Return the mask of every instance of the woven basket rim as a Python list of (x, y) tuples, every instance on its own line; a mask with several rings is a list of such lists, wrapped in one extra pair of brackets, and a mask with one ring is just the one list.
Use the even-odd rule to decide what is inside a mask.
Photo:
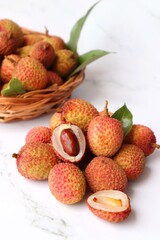
[(0, 96), (0, 122), (9, 122), (17, 120), (25, 120), (35, 118), (43, 114), (53, 112), (61, 105), (70, 97), (73, 90), (82, 83), (85, 77), (85, 69), (83, 69), (77, 74), (71, 77), (61, 85), (54, 84), (44, 89), (31, 91), (14, 97), (6, 97)]

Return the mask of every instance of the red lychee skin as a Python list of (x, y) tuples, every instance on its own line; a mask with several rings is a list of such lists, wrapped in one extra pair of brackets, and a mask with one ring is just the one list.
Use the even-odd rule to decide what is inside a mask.
[(142, 150), (138, 147), (136, 145), (130, 144), (123, 144), (119, 151), (118, 152), (113, 158), (123, 169), (126, 173), (128, 180), (134, 180), (138, 178), (140, 176), (144, 169), (145, 163), (144, 158), (144, 154)]
[(34, 34), (36, 33), (32, 34), (24, 34), (23, 37), (23, 44), (24, 46), (31, 45), (32, 45), (42, 40), (43, 39), (41, 35), (39, 34)]
[(148, 127), (143, 125), (138, 124), (134, 124), (131, 129), (127, 136), (125, 137), (124, 142), (124, 143), (128, 143), (133, 144), (137, 146), (142, 149), (143, 153), (144, 151), (145, 156), (149, 156), (150, 155), (154, 152), (156, 143), (156, 138), (153, 131)]
[(17, 23), (10, 19), (1, 19), (0, 22), (0, 32), (4, 31), (9, 32), (10, 32), (15, 39), (17, 39), (18, 45), (18, 47), (22, 46), (23, 42), (23, 33), (20, 27)]
[(52, 132), (51, 128), (43, 126), (37, 126), (32, 128), (31, 128), (27, 134), (25, 138), (25, 142), (27, 143), (32, 142), (38, 142), (51, 143), (51, 140)]
[(88, 143), (91, 150), (96, 156), (102, 156), (111, 157), (118, 151), (122, 144), (123, 140), (123, 130), (121, 122), (116, 119), (108, 117), (109, 116), (96, 116), (89, 124), (87, 134)]
[(55, 197), (58, 200), (62, 203), (67, 204), (73, 204), (78, 202), (81, 201), (85, 194), (86, 188), (86, 183), (85, 178), (82, 172), (77, 166), (72, 163), (59, 163), (52, 168), (49, 175), (48, 182), (51, 192)]
[(63, 106), (62, 107), (62, 115), (66, 122), (71, 123), (78, 126), (82, 129), (83, 132), (87, 132), (87, 129), (89, 124), (92, 119), (99, 115), (99, 113), (95, 107), (90, 103), (82, 99), (74, 98), (65, 102)]
[(128, 182), (126, 174), (124, 170), (115, 162), (111, 159), (106, 157), (96, 157), (91, 160), (91, 161), (87, 166), (85, 170), (85, 176), (89, 187), (91, 191), (96, 192), (102, 190), (114, 190), (125, 191)]
[(43, 65), (36, 59), (29, 57), (22, 57), (17, 64), (12, 76), (14, 78), (18, 78), (23, 84), (26, 90), (30, 91), (35, 90), (44, 89), (46, 86), (48, 82), (47, 75), (47, 71)]
[(9, 32), (0, 32), (0, 54), (4, 56), (15, 53), (15, 52), (17, 48), (17, 39), (13, 37), (11, 33)]
[(52, 46), (55, 51), (57, 51), (61, 49), (65, 49), (66, 47), (66, 45), (64, 41), (61, 37), (57, 36), (43, 36), (44, 41), (49, 42)]
[(129, 207), (125, 210), (121, 212), (109, 212), (101, 210), (96, 209), (92, 207), (87, 203), (88, 208), (92, 211), (92, 213), (101, 218), (109, 222), (113, 222), (116, 223), (124, 221), (129, 215), (131, 211), (130, 200), (128, 197), (129, 205)]
[(52, 130), (52, 131), (61, 124), (64, 123), (63, 117), (61, 112), (55, 112), (51, 117), (49, 123), (49, 125)]
[(58, 163), (58, 160), (51, 145), (49, 144), (38, 142), (30, 142), (21, 147), (21, 148), (18, 153), (19, 154), (13, 154), (13, 157), (15, 157), (18, 171), (23, 177), (33, 180), (47, 180), (48, 178), (49, 173), (53, 166)]
[(11, 54), (11, 55), (6, 56), (3, 60), (1, 64), (0, 73), (1, 79), (3, 83), (7, 83), (11, 80), (14, 69), (17, 63), (20, 59), (20, 56), (19, 56), (15, 54)]
[(49, 68), (53, 63), (55, 59), (55, 52), (53, 48), (50, 43), (46, 42), (42, 40), (43, 41), (39, 41), (33, 45), (32, 46), (31, 50), (30, 51), (30, 56), (38, 60), (47, 68)]
[(49, 86), (55, 84), (57, 84), (59, 86), (63, 84), (64, 83), (62, 78), (56, 73), (50, 70), (47, 71), (48, 80), (48, 84)]

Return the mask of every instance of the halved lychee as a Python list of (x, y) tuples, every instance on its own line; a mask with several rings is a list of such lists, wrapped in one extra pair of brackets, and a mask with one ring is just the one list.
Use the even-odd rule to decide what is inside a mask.
[(52, 136), (52, 144), (55, 151), (58, 157), (62, 160), (66, 162), (79, 162), (82, 158), (85, 152), (86, 146), (86, 140), (84, 135), (82, 131), (78, 126), (70, 124), (62, 124), (60, 125), (54, 129)]
[(99, 191), (89, 196), (87, 200), (87, 204), (90, 210), (97, 216), (107, 221), (112, 222), (120, 222), (126, 219), (129, 215), (131, 211), (130, 200), (128, 196), (123, 192), (115, 190), (101, 190), (103, 191)]

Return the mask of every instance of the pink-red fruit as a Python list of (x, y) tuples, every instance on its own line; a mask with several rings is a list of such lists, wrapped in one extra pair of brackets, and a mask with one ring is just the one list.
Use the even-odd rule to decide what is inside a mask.
[(109, 116), (96, 116), (89, 124), (87, 133), (88, 143), (90, 148), (93, 153), (97, 156), (102, 156), (111, 157), (118, 151), (122, 144), (123, 138), (123, 130), (121, 122), (116, 119), (108, 117)]
[(59, 163), (52, 168), (49, 175), (48, 182), (51, 192), (55, 197), (58, 200), (62, 203), (67, 204), (73, 204), (78, 202), (82, 200), (85, 194), (86, 190), (86, 182), (83, 173), (78, 167), (71, 163)]
[(87, 200), (87, 204), (90, 210), (97, 216), (107, 221), (112, 222), (121, 222), (125, 220), (129, 215), (131, 211), (130, 200), (126, 194), (120, 191), (114, 190), (102, 190), (104, 191), (99, 191), (89, 196)]
[(28, 132), (25, 138), (25, 142), (27, 143), (32, 142), (38, 142), (51, 143), (51, 140), (52, 132), (51, 128), (43, 126), (37, 126), (32, 128), (28, 131)]
[(128, 181), (127, 182), (127, 177), (125, 172), (121, 167), (121, 166), (111, 159), (106, 157), (96, 157), (91, 160), (91, 161), (87, 166), (85, 170), (85, 176), (89, 187), (91, 191), (96, 192), (102, 190), (116, 190), (123, 191), (126, 189)]

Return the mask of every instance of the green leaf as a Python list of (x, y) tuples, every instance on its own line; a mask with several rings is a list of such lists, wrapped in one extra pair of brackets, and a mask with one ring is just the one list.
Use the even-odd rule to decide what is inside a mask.
[(132, 114), (127, 107), (125, 103), (124, 105), (115, 112), (111, 117), (116, 119), (122, 122), (122, 124), (124, 132), (124, 135), (125, 137), (130, 130), (132, 126), (133, 122), (133, 116)]
[(14, 96), (16, 95), (25, 93), (26, 91), (23, 86), (21, 82), (21, 81), (16, 78), (12, 78), (7, 85), (8, 86), (1, 91), (2, 96)]
[(102, 50), (92, 50), (82, 55), (78, 56), (78, 60), (79, 64), (77, 68), (72, 72), (70, 76), (71, 76), (77, 73), (83, 69), (90, 63), (110, 53), (111, 52), (109, 52)]
[(81, 31), (86, 20), (88, 16), (92, 10), (99, 2), (99, 1), (95, 3), (87, 12), (83, 17), (78, 20), (72, 28), (70, 35), (70, 39), (67, 45), (69, 49), (73, 51), (75, 53), (77, 53), (77, 47), (79, 39), (81, 32)]

